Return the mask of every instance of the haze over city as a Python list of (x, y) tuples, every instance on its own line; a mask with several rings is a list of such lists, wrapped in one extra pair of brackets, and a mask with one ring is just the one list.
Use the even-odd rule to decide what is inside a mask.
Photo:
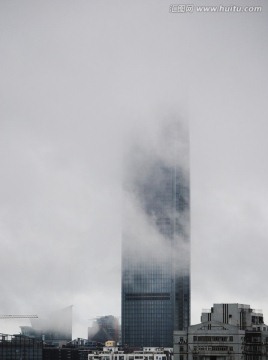
[[(124, 153), (130, 149), (134, 136), (149, 148), (154, 143), (158, 129), (172, 119), (189, 123), (190, 141), (191, 217), (191, 303), (192, 323), (199, 323), (201, 310), (218, 302), (244, 303), (263, 310), (264, 318), (268, 318), (266, 272), (268, 221), (267, 109), (268, 85), (268, 50), (267, 46), (268, 6), (266, 1), (244, 0), (243, 6), (261, 5), (262, 11), (254, 13), (170, 13), (170, 4), (159, 0), (114, 2), (80, 0), (34, 1), (2, 0), (0, 4), (1, 30), (1, 66), (0, 175), (1, 179), (0, 202), (0, 255), (1, 285), (0, 314), (42, 314), (73, 304), (73, 337), (87, 337), (87, 328), (94, 317), (111, 314), (120, 317), (121, 295), (122, 166)], [(19, 333), (21, 321), (0, 320), (0, 332)], [(213, 0), (213, 5), (220, 5), (221, 1)], [(201, 5), (212, 5), (204, 0)]]

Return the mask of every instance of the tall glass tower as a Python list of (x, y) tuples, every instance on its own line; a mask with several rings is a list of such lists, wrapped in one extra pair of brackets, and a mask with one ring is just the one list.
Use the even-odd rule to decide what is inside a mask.
[(126, 172), (124, 184), (124, 205), (122, 247), (122, 341), (123, 345), (133, 347), (154, 346), (173, 347), (173, 330), (185, 330), (190, 324), (190, 252), (189, 173), (188, 138), (178, 125), (173, 123), (163, 128), (159, 135), (151, 143), (137, 143), (126, 160)]

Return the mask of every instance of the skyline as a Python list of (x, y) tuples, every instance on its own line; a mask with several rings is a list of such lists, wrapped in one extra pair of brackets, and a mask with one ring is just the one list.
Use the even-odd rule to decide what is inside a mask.
[[(111, 4), (97, 1), (7, 1), (3, 0), (0, 5), (1, 28), (0, 43), (2, 51), (1, 66), (0, 174), (1, 178), (0, 201), (0, 269), (2, 274), (0, 308), (2, 314), (34, 314), (74, 304), (74, 337), (86, 337), (90, 318), (110, 314), (120, 316), (121, 202), (121, 178), (122, 148), (131, 140), (133, 132), (141, 133), (168, 118), (188, 118), (190, 125), (192, 289), (192, 323), (198, 323), (201, 310), (215, 303), (243, 303), (263, 309), (265, 319), (268, 315), (265, 269), (267, 247), (268, 149), (267, 139), (268, 51), (267, 47), (268, 11), (266, 1), (243, 1), (243, 5), (261, 5), (261, 13), (169, 14), (169, 3), (158, 1), (115, 2)], [(153, 134), (147, 141), (154, 141)]]

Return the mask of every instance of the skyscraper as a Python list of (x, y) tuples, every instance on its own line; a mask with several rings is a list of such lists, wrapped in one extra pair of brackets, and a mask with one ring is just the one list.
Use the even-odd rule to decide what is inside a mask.
[(173, 331), (186, 329), (190, 322), (190, 241), (189, 226), (190, 222), (189, 207), (189, 151), (187, 134), (177, 122), (172, 122), (167, 125), (160, 127), (158, 134), (151, 134), (148, 141), (138, 141), (126, 158), (124, 188), (124, 210), (122, 244), (122, 344), (130, 346), (138, 347), (147, 346), (164, 346), (168, 347), (173, 345)]

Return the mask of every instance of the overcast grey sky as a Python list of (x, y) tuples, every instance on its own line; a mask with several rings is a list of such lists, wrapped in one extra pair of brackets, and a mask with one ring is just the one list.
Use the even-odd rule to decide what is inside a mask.
[[(215, 302), (239, 302), (263, 309), (265, 318), (268, 323), (268, 288), (266, 284), (268, 218), (268, 138), (268, 78), (268, 5), (266, 1), (239, 0), (235, 5), (262, 6), (262, 12), (202, 13), (197, 11), (196, 5), (220, 5), (221, 1), (194, 0), (194, 13), (169, 13), (170, 2), (162, 0), (109, 1), (81, 0), (0, 0), (0, 70), (1, 74), (0, 167), (0, 261), (1, 281), (0, 314), (33, 313), (74, 304), (74, 337), (86, 337), (90, 318), (109, 314), (120, 315), (121, 217), (121, 175), (122, 143), (127, 144), (132, 132), (154, 129), (155, 124), (172, 116), (189, 120), (190, 126), (191, 174), (192, 264), (192, 322), (197, 323), (202, 308), (210, 307)], [(16, 325), (0, 319), (0, 332), (11, 331)], [(224, 1), (224, 5), (234, 5), (232, 1)]]

